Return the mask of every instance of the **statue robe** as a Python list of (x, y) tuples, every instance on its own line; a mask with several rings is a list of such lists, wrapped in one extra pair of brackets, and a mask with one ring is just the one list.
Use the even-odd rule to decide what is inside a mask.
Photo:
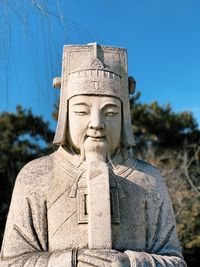
[[(86, 167), (84, 163), (78, 168), (79, 157), (69, 153), (61, 146), (57, 151), (48, 156), (34, 160), (26, 165), (19, 174), (16, 181), (5, 231), (0, 260), (0, 266), (5, 267), (9, 266), (18, 267), (72, 267), (72, 248), (82, 249), (87, 248), (88, 243), (87, 214), (87, 202)], [(119, 153), (112, 161), (116, 168), (109, 167), (110, 186), (111, 190), (112, 224), (112, 248), (127, 253), (132, 267), (146, 266), (153, 267), (159, 267), (186, 266), (182, 256), (175, 225), (175, 221), (170, 199), (164, 182), (158, 171), (148, 163), (127, 156), (123, 153)]]

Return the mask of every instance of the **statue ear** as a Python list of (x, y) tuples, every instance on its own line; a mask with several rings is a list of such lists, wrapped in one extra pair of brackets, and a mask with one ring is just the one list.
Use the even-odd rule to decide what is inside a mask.
[(129, 93), (132, 94), (135, 92), (136, 84), (136, 80), (131, 76), (129, 76), (128, 79), (128, 83)]
[(54, 144), (61, 145), (65, 144), (66, 140), (67, 126), (67, 121), (68, 103), (67, 90), (65, 86), (61, 86), (62, 82), (62, 81), (61, 77), (57, 77), (53, 79), (53, 84), (54, 88), (58, 88), (61, 89), (60, 96), (59, 108), (58, 117), (57, 126), (53, 142)]
[(61, 86), (61, 77), (55, 77), (53, 80), (53, 87), (56, 88), (60, 88)]

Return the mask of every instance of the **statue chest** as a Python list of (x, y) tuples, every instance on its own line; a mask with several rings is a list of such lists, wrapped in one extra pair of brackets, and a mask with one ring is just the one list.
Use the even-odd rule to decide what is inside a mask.
[[(75, 197), (71, 197), (72, 186), (63, 186), (61, 192), (55, 198), (48, 206), (48, 214), (49, 250), (78, 248), (84, 248), (88, 246), (88, 211), (87, 200), (88, 196), (87, 191), (87, 187), (85, 177), (82, 177), (77, 184)], [(112, 243), (113, 249), (122, 250), (128, 249), (135, 250), (144, 249), (146, 240), (146, 223), (145, 218), (146, 214), (145, 203), (145, 195), (143, 191), (127, 180), (126, 182), (122, 184), (122, 189), (125, 195), (122, 197), (119, 189), (114, 182), (111, 181), (110, 190), (110, 198), (112, 223), (111, 227), (112, 233)]]

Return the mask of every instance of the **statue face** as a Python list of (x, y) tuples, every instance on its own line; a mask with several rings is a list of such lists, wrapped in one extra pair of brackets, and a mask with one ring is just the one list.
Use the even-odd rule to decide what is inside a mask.
[(80, 154), (81, 145), (85, 146), (85, 150), (92, 150), (101, 151), (101, 149), (108, 149), (111, 156), (116, 150), (118, 146), (120, 141), (121, 131), (121, 102), (118, 98), (112, 97), (103, 96), (85, 95), (78, 95), (73, 97), (69, 101), (69, 113), (68, 111), (69, 119), (69, 130), (68, 134), (70, 143), (75, 151)]

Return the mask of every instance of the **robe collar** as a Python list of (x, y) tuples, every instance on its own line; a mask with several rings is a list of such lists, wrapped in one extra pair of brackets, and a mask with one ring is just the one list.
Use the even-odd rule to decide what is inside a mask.
[[(80, 156), (69, 152), (66, 147), (62, 146), (60, 146), (57, 151), (56, 151), (50, 155), (50, 156), (56, 164), (60, 166), (64, 171), (66, 173), (71, 176), (73, 176), (75, 180), (70, 192), (70, 197), (76, 197), (78, 182), (80, 178), (86, 171), (88, 166), (84, 160), (80, 165)], [(109, 172), (110, 174), (115, 180), (117, 184), (120, 194), (121, 198), (125, 196), (120, 184), (121, 181), (123, 180), (133, 171), (136, 164), (136, 160), (131, 156), (129, 154), (127, 150), (121, 150), (123, 151), (119, 151), (110, 159), (112, 160), (112, 164), (108, 163)]]

